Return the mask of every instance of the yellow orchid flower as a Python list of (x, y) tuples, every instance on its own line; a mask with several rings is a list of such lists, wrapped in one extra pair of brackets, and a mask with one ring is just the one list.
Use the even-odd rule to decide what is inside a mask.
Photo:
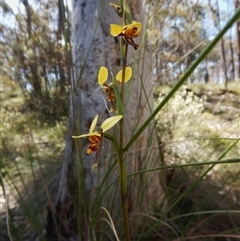
[(139, 36), (142, 28), (142, 23), (133, 21), (132, 23), (124, 26), (117, 25), (115, 24), (111, 24), (110, 27), (111, 35), (115, 37), (118, 36), (122, 36), (126, 35), (127, 38), (134, 38)]
[[(98, 81), (99, 85), (104, 86), (109, 86), (105, 84), (108, 78), (108, 70), (105, 66), (101, 66), (99, 70), (98, 77)], [(126, 67), (125, 72), (125, 78), (124, 83), (128, 82), (131, 78), (132, 76), (132, 68), (130, 67)], [(122, 76), (123, 70), (121, 70), (117, 73), (116, 78), (118, 82), (118, 83), (122, 83)], [(112, 83), (108, 84), (111, 85), (112, 85)]]
[[(101, 66), (99, 70), (98, 77), (98, 82), (104, 92), (108, 93), (107, 98), (108, 101), (111, 102), (113, 112), (117, 110), (116, 103), (116, 98), (114, 90), (112, 86), (112, 81), (110, 84), (106, 84), (106, 82), (108, 78), (108, 70), (105, 66)], [(125, 78), (124, 83), (128, 82), (131, 79), (132, 75), (132, 71), (131, 67), (126, 67), (125, 72)], [(116, 78), (117, 82), (118, 80), (118, 84), (121, 84), (122, 82), (122, 76), (123, 70), (121, 70), (117, 73)]]
[(97, 125), (98, 115), (96, 115), (93, 120), (88, 134), (84, 134), (77, 136), (72, 136), (72, 138), (79, 138), (88, 137), (89, 141), (90, 141), (90, 145), (89, 145), (87, 150), (87, 154), (90, 154), (97, 151), (99, 148), (100, 143), (103, 137), (103, 133), (105, 132), (114, 126), (114, 125), (124, 116), (120, 115), (113, 116), (105, 120), (102, 124), (100, 128), (100, 131), (95, 131), (96, 123)]
[(132, 23), (124, 26), (116, 25), (117, 24), (112, 24), (110, 25), (110, 29), (111, 35), (115, 37), (119, 36), (123, 36), (126, 42), (134, 47), (136, 50), (139, 45), (134, 42), (133, 39), (139, 36), (142, 28), (142, 24), (139, 22), (137, 22), (133, 21)]

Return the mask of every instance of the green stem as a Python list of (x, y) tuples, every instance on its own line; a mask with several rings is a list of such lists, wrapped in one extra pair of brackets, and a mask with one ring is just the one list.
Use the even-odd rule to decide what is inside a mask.
[[(127, 181), (127, 177), (126, 170), (123, 157), (124, 137), (124, 119), (123, 117), (120, 121), (120, 136), (119, 143), (118, 160), (119, 170), (120, 188), (122, 207), (123, 215), (124, 225), (126, 240), (130, 241), (130, 233), (129, 226), (128, 213), (127, 192), (127, 187), (126, 183)], [(124, 108), (124, 92), (125, 74), (127, 59), (128, 44), (126, 43), (124, 44), (125, 48), (123, 62), (122, 80), (121, 87), (121, 92), (120, 94), (121, 100), (123, 104), (123, 110)]]
[(125, 167), (123, 159), (123, 153), (122, 149), (118, 146), (116, 139), (112, 136), (106, 133), (104, 133), (104, 137), (105, 137), (113, 142), (116, 152), (117, 156), (119, 171), (120, 192), (121, 196), (121, 201), (123, 216), (124, 224), (124, 228), (126, 239), (126, 241), (130, 241), (130, 232), (129, 227), (128, 212), (127, 193), (127, 183), (126, 185), (127, 180), (127, 176)]
[(125, 165), (123, 159), (123, 152), (121, 148), (117, 155), (118, 159), (119, 173), (120, 189), (121, 197), (122, 211), (123, 213), (124, 227), (126, 239), (126, 241), (130, 241), (130, 232), (129, 227), (128, 212), (127, 193), (127, 178)]
[(128, 45), (125, 41), (124, 43), (124, 47), (125, 47), (124, 51), (123, 66), (122, 78), (121, 89), (121, 99), (124, 104), (124, 91), (125, 77), (126, 67), (127, 61)]

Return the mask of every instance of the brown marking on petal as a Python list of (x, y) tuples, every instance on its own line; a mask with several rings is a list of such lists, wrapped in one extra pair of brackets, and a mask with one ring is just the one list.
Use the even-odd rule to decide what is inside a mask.
[(139, 36), (140, 34), (140, 33), (137, 29), (136, 27), (132, 27), (134, 28), (130, 28), (126, 29), (125, 34), (124, 34), (126, 38), (130, 39), (128, 38), (134, 38)]
[(122, 31), (119, 35), (118, 33), (118, 36), (124, 36), (125, 35)]
[(102, 88), (103, 91), (105, 92), (109, 92), (109, 89), (112, 88), (107, 85), (104, 85)]
[(101, 141), (103, 137), (103, 133), (101, 132), (99, 132), (100, 136), (97, 135), (89, 136), (90, 145), (89, 145), (87, 150), (87, 154), (90, 154), (97, 151), (101, 142)]
[(87, 150), (87, 154), (90, 154), (97, 151), (99, 146), (99, 143), (94, 143), (90, 144)]
[(113, 111), (116, 111), (117, 109), (116, 100), (116, 96), (113, 88), (111, 87), (110, 86), (110, 90), (108, 95), (107, 98), (108, 101), (112, 103), (111, 104)]
[(97, 143), (101, 141), (102, 137), (103, 136), (92, 135), (94, 136), (89, 136), (89, 141), (92, 143)]
[(107, 98), (108, 101), (116, 101), (115, 93), (112, 87), (111, 89), (110, 87), (109, 92)]

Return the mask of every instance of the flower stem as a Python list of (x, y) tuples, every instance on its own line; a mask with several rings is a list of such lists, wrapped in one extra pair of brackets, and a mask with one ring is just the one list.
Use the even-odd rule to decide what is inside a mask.
[(125, 41), (124, 43), (124, 47), (125, 47), (124, 51), (123, 62), (123, 69), (122, 76), (121, 91), (121, 100), (123, 104), (124, 102), (124, 91), (125, 77), (126, 67), (127, 59), (128, 45)]
[(123, 216), (124, 224), (125, 235), (126, 241), (130, 241), (130, 232), (129, 227), (128, 212), (127, 193), (127, 178), (125, 165), (123, 159), (123, 152), (121, 148), (118, 157), (119, 175), (120, 182), (120, 186), (121, 200)]
[[(123, 216), (125, 233), (126, 241), (130, 241), (130, 237), (129, 222), (128, 217), (127, 188), (127, 175), (124, 161), (123, 157), (124, 139), (124, 119), (123, 117), (120, 121), (120, 129), (119, 150), (118, 157), (119, 171), (120, 187), (121, 199)], [(124, 92), (125, 74), (127, 59), (128, 44), (124, 42), (124, 46), (123, 67), (122, 80), (121, 87), (121, 91), (120, 95), (123, 106), (124, 108)]]

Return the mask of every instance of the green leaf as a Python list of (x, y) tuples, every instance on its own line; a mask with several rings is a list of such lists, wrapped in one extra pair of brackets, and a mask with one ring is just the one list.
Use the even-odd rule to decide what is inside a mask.
[(132, 16), (130, 8), (127, 2), (125, 0), (124, 8), (125, 16), (127, 24), (131, 24), (133, 20), (132, 21)]

